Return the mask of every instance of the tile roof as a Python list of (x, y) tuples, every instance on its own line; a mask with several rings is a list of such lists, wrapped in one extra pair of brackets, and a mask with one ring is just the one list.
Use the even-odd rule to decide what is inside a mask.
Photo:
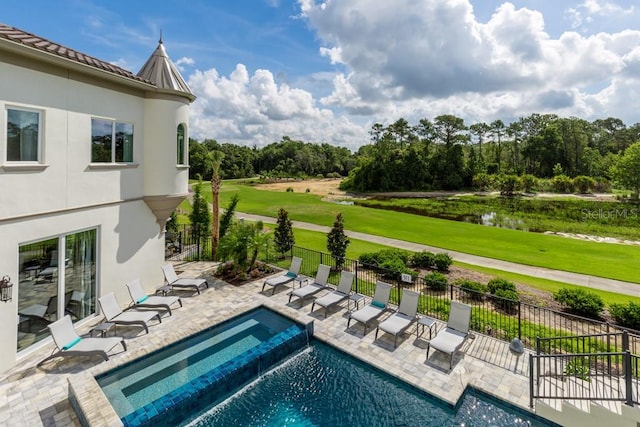
[(0, 23), (0, 39), (6, 40), (69, 60), (78, 63), (86, 65), (94, 68), (142, 83), (154, 84), (148, 80), (122, 68), (101, 60), (35, 35), (13, 27)]

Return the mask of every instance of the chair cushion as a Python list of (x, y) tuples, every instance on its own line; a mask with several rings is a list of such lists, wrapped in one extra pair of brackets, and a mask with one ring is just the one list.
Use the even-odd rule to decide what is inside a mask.
[(77, 344), (77, 343), (81, 341), (81, 339), (82, 338), (78, 337), (71, 342), (67, 344), (62, 347), (62, 350), (67, 350), (71, 348)]
[(373, 301), (372, 300), (371, 305), (378, 308), (384, 308), (387, 306), (383, 303), (378, 301)]
[(461, 346), (465, 339), (467, 335), (459, 331), (449, 328), (445, 328), (444, 330), (440, 331), (434, 339), (429, 342), (430, 346), (442, 352), (449, 354), (453, 353)]

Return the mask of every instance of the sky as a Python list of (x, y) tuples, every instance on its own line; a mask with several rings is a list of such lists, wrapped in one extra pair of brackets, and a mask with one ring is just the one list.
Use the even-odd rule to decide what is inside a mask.
[(514, 0), (507, 2), (488, 0), (198, 0), (102, 0), (23, 0), (0, 2), (0, 22), (37, 35), (137, 73), (162, 38), (168, 54), (197, 97), (190, 112), (190, 137), (201, 141), (207, 139), (259, 147), (282, 140), (283, 135), (295, 140), (344, 146), (354, 150), (370, 141), (369, 131), (374, 123), (389, 125), (402, 117), (412, 125), (448, 113), (463, 118), (466, 125), (502, 119), (506, 124), (536, 112), (593, 120), (616, 116), (628, 126), (640, 122), (640, 2), (636, 0)]

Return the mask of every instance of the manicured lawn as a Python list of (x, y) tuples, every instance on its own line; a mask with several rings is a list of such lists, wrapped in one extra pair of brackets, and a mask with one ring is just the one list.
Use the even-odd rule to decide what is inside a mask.
[[(296, 246), (307, 249), (327, 253), (326, 242), (327, 237), (325, 233), (296, 228), (295, 227), (294, 232), (296, 242)], [(352, 259), (357, 259), (361, 253), (374, 252), (387, 248), (386, 246), (355, 239), (350, 239), (350, 244), (347, 248), (347, 252), (346, 257)]]
[[(538, 289), (552, 293), (562, 288), (567, 288), (571, 289), (580, 288), (580, 286), (546, 279), (477, 266), (460, 262), (454, 261), (454, 264), (462, 268), (487, 274), (502, 278)], [(295, 228), (294, 233), (296, 240), (296, 245), (306, 249), (322, 252), (327, 252), (326, 247), (326, 234), (319, 232)], [(347, 251), (347, 258), (356, 259), (363, 253), (370, 252), (375, 252), (389, 247), (356, 239), (352, 239)], [(630, 296), (596, 289), (590, 289), (588, 290), (600, 296), (606, 304), (617, 303), (625, 304), (629, 302), (634, 302), (640, 304), (640, 298)]]
[[(343, 212), (346, 229), (409, 241), (467, 253), (524, 264), (580, 273), (640, 283), (638, 268), (640, 257), (640, 247), (590, 242), (554, 236), (477, 225), (418, 216), (402, 213), (324, 202), (317, 195), (300, 193), (270, 192), (231, 182), (224, 182), (221, 193), (221, 206), (225, 207), (234, 192), (240, 196), (237, 211), (275, 217), (280, 207), (287, 210), (291, 219), (327, 226), (331, 226), (337, 212)], [(210, 200), (211, 195), (205, 187), (203, 194)]]

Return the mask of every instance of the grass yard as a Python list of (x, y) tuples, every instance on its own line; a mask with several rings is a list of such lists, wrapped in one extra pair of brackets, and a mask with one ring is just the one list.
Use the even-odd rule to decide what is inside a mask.
[[(624, 245), (598, 243), (520, 231), (489, 227), (381, 210), (370, 209), (322, 201), (321, 196), (305, 193), (264, 191), (234, 182), (223, 182), (221, 194), (221, 207), (225, 206), (235, 192), (240, 198), (237, 211), (276, 217), (279, 208), (287, 209), (291, 219), (327, 226), (331, 226), (337, 212), (343, 212), (346, 228), (355, 231), (399, 239), (482, 256), (519, 263), (639, 283), (638, 266), (640, 259), (640, 247)], [(203, 194), (211, 201), (211, 195), (205, 184)]]
[[(580, 286), (565, 283), (542, 278), (530, 276), (477, 266), (460, 262), (454, 261), (453, 265), (470, 271), (474, 271), (497, 277), (499, 277), (543, 291), (551, 293), (555, 292), (562, 288), (574, 289), (581, 288)], [(307, 249), (322, 252), (327, 252), (326, 247), (326, 234), (319, 232), (295, 228), (294, 231), (297, 246)], [(347, 258), (356, 259), (363, 253), (370, 252), (375, 252), (387, 248), (386, 246), (350, 238), (351, 242), (347, 250)], [(640, 303), (640, 298), (630, 296), (596, 289), (589, 289), (589, 291), (600, 296), (607, 305), (614, 303), (618, 303), (625, 304), (629, 302)]]

